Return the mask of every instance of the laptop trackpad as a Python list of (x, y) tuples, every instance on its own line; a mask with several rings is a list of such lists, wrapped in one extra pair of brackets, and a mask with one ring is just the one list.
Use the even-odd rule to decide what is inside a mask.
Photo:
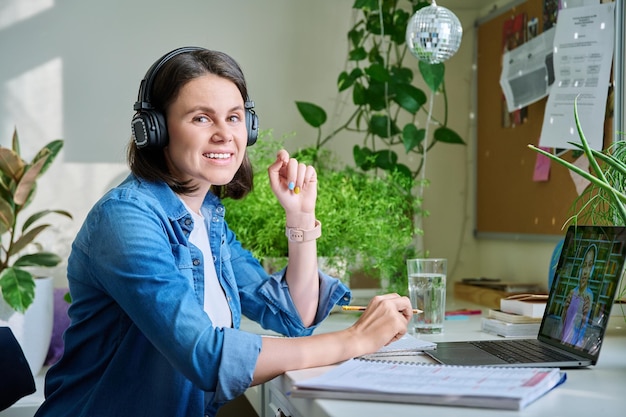
[(437, 349), (430, 351), (424, 351), (436, 360), (444, 364), (457, 365), (488, 365), (507, 364), (503, 360), (476, 347), (466, 342), (443, 342), (437, 344)]

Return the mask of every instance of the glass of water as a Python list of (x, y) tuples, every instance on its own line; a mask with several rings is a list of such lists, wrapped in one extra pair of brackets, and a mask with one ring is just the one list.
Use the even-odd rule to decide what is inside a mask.
[(412, 323), (410, 324), (412, 333), (427, 334), (435, 334), (442, 333), (445, 316), (446, 286), (447, 266), (447, 259), (438, 258), (407, 259), (407, 267), (409, 292), (409, 296), (413, 307), (423, 311), (422, 313), (413, 315)]

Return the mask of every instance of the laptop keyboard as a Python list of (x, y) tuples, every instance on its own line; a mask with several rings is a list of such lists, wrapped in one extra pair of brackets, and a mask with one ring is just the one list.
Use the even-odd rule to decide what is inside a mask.
[(522, 363), (545, 362), (565, 361), (572, 360), (570, 356), (562, 354), (542, 345), (535, 339), (520, 339), (510, 341), (504, 340), (492, 341), (473, 341), (470, 343), (483, 350), (494, 355), (508, 363)]

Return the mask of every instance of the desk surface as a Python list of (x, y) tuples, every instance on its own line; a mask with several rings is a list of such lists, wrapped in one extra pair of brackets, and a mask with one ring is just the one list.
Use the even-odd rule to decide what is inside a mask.
[[(566, 382), (521, 411), (490, 410), (475, 408), (442, 407), (425, 405), (410, 405), (395, 403), (348, 401), (340, 400), (291, 398), (286, 396), (294, 414), (304, 417), (322, 417), (356, 415), (363, 417), (389, 415), (396, 417), (408, 416), (433, 415), (434, 410), (441, 417), (457, 417), (461, 411), (464, 417), (479, 417), (515, 415), (520, 416), (612, 416), (622, 415), (626, 409), (626, 395), (624, 391), (626, 384), (626, 324), (624, 317), (613, 315), (610, 322), (597, 366), (581, 369), (568, 369)], [(423, 336), (423, 338), (434, 342), (479, 339), (489, 339), (494, 337), (480, 331), (480, 316), (473, 316), (465, 320), (446, 321), (444, 334)], [(267, 384), (272, 384), (284, 393), (288, 393), (295, 381), (317, 375), (330, 368), (325, 367), (288, 372)], [(342, 313), (330, 316), (321, 331), (330, 331), (345, 327), (354, 319)], [(421, 354), (416, 360), (428, 362), (433, 360)]]
[[(462, 408), (463, 417), (516, 416), (587, 416), (608, 417), (623, 415), (626, 408), (626, 395), (624, 391), (626, 384), (626, 322), (615, 307), (614, 313), (610, 319), (606, 337), (597, 366), (576, 370), (567, 370), (568, 379), (564, 384), (519, 412), (470, 408)], [(430, 415), (435, 411), (439, 417), (457, 417), (461, 410), (457, 407), (443, 407), (374, 402), (364, 402), (316, 399), (287, 398), (297, 417), (321, 417), (357, 415), (361, 417), (392, 415), (396, 417)], [(443, 335), (421, 336), (433, 342), (478, 339), (489, 339), (495, 337), (480, 331), (480, 316), (472, 316), (465, 320), (456, 320), (446, 321)], [(43, 400), (43, 373), (36, 378), (37, 384), (37, 393), (22, 399), (11, 408), (0, 412), (0, 417), (31, 417)], [(289, 392), (294, 381), (317, 375), (328, 368), (324, 367), (288, 372), (267, 383), (271, 384), (283, 393)], [(355, 313), (334, 313), (320, 327), (317, 332), (328, 332), (346, 328), (356, 319)], [(245, 319), (241, 329), (262, 334), (267, 333), (255, 323)], [(451, 309), (457, 308), (474, 307), (463, 303), (459, 305), (449, 305)], [(432, 360), (425, 356), (419, 356), (415, 359), (427, 362)], [(485, 315), (488, 309), (481, 307)]]

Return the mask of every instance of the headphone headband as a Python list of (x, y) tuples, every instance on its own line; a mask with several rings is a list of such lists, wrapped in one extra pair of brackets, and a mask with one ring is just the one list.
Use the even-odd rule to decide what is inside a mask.
[(163, 65), (176, 56), (183, 53), (205, 50), (204, 48), (191, 46), (189, 47), (181, 47), (173, 50), (167, 53), (160, 58), (149, 68), (141, 82), (137, 101), (132, 108), (136, 111), (150, 109), (154, 109), (150, 102), (150, 94), (156, 75)]

